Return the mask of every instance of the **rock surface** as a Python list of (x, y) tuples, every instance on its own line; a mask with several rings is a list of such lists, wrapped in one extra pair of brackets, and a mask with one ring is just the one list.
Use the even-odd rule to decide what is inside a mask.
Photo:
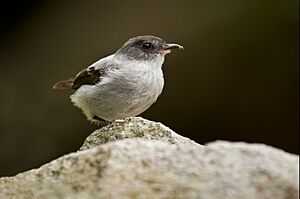
[(109, 142), (129, 138), (142, 138), (146, 140), (158, 140), (165, 141), (171, 144), (179, 143), (194, 144), (198, 146), (202, 146), (189, 139), (179, 135), (167, 127), (158, 122), (149, 121), (140, 117), (131, 117), (133, 118), (128, 118), (120, 121), (116, 121), (100, 129), (93, 132), (85, 141), (83, 145), (79, 150), (85, 150)]
[[(297, 199), (299, 194), (298, 182), (299, 178), (299, 157), (275, 148), (260, 144), (233, 143), (222, 141), (210, 143), (204, 147), (178, 135), (162, 125), (138, 118), (133, 118), (120, 123), (114, 123), (109, 127), (99, 131), (107, 135), (100, 136), (98, 131), (94, 132), (82, 148), (87, 149), (66, 155), (43, 166), (17, 175), (13, 177), (0, 178), (0, 198), (41, 199), (51, 198), (72, 199), (116, 198), (120, 199), (143, 198), (186, 198), (191, 199), (195, 198), (208, 199), (267, 199), (271, 198), (282, 199)], [(145, 127), (146, 130), (138, 131)]]

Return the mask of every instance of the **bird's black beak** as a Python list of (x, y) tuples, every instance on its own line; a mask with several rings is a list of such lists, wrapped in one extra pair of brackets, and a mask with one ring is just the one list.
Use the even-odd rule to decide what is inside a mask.
[(179, 49), (182, 50), (184, 49), (183, 46), (182, 46), (178, 44), (165, 44), (163, 48), (165, 50)]

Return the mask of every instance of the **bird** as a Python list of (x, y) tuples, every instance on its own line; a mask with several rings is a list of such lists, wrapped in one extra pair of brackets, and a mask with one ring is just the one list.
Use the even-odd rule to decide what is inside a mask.
[(82, 70), (73, 78), (68, 79), (56, 82), (52, 88), (56, 90), (75, 90), (70, 97), (72, 103), (82, 111), (89, 121), (93, 123), (109, 122), (139, 115), (149, 108), (157, 99), (162, 92), (164, 85), (164, 78), (162, 68), (165, 59), (165, 55), (169, 54), (174, 49), (183, 49), (183, 46), (173, 43), (168, 43), (159, 37), (151, 35), (144, 35), (131, 38), (119, 49), (115, 53), (100, 59), (86, 68)]

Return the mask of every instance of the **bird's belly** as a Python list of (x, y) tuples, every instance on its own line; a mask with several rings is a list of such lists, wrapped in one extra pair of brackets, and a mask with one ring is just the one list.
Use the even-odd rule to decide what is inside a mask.
[[(85, 85), (79, 88), (71, 97), (73, 103), (81, 109), (82, 109), (86, 116), (91, 119), (96, 116), (105, 120), (110, 121), (135, 116), (140, 114), (146, 110), (156, 101), (162, 90), (163, 86), (163, 78), (162, 74), (151, 74), (146, 75), (146, 78), (137, 79), (136, 77), (129, 79), (129, 77), (123, 78), (123, 79), (119, 77), (117, 81), (111, 78), (110, 81), (104, 81), (98, 85)], [(135, 78), (135, 81), (131, 80)], [(143, 78), (145, 75), (143, 73)]]

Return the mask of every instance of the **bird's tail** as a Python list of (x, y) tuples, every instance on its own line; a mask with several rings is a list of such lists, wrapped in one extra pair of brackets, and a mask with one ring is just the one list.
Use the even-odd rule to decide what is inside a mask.
[(57, 82), (53, 85), (53, 89), (56, 90), (67, 90), (72, 89), (73, 83), (74, 83), (74, 79), (72, 78), (67, 80), (62, 80)]

